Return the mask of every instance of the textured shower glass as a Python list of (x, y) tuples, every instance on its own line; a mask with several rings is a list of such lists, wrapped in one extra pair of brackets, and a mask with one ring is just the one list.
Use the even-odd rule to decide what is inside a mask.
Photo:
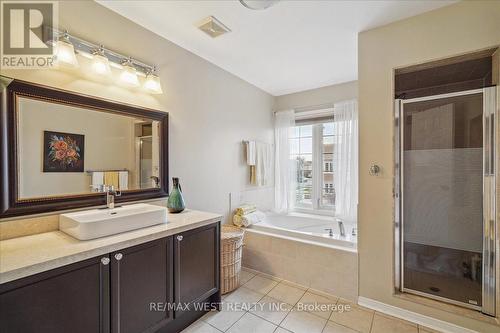
[(404, 257), (403, 288), (475, 306), (482, 306), (482, 242), (483, 212), (482, 202), (483, 172), (483, 116), (482, 93), (438, 99), (405, 103), (402, 116), (403, 128), (403, 230), (403, 253)]

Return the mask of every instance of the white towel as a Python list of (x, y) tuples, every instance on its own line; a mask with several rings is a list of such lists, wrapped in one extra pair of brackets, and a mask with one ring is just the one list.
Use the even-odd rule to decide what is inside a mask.
[(120, 191), (124, 190), (128, 190), (128, 171), (119, 171), (119, 187)]
[(92, 181), (91, 187), (92, 185), (92, 191), (95, 192), (99, 191), (100, 185), (101, 187), (104, 183), (104, 172), (92, 172), (92, 176), (91, 183)]
[(234, 215), (233, 218), (233, 224), (240, 227), (247, 227), (253, 224), (256, 224), (263, 221), (265, 219), (265, 215), (264, 213), (259, 211), (258, 211), (253, 212), (242, 216), (238, 215)]
[(261, 186), (268, 185), (271, 171), (271, 146), (266, 143), (256, 143), (256, 184), (254, 185)]
[(248, 141), (246, 144), (247, 164), (247, 165), (252, 166), (256, 165), (256, 142), (254, 141)]
[(257, 209), (257, 207), (255, 205), (251, 204), (243, 204), (236, 208), (235, 213), (237, 215), (238, 215), (242, 216), (256, 211)]

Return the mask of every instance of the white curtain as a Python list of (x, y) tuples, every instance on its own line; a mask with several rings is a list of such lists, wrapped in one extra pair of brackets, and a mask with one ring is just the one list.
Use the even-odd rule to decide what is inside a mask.
[(292, 199), (295, 192), (295, 173), (293, 160), (290, 159), (290, 144), (289, 139), (291, 136), (293, 128), (295, 125), (295, 115), (293, 110), (275, 112), (275, 126), (274, 131), (275, 141), (275, 193), (274, 208), (275, 212), (284, 214), (289, 212), (292, 208), (294, 200)]
[(334, 187), (336, 195), (335, 198), (335, 215), (347, 222), (357, 223), (358, 187), (358, 109), (356, 100), (352, 100), (334, 104), (334, 128), (336, 135), (334, 138), (334, 152), (333, 156), (334, 166)]

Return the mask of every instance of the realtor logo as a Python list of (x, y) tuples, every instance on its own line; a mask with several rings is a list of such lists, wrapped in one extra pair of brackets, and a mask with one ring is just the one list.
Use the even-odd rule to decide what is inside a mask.
[(53, 49), (52, 44), (47, 44), (46, 41), (53, 40), (53, 28), (55, 25), (57, 2), (53, 1), (1, 1), (1, 16), (2, 20), (1, 29), (1, 63), (3, 68), (33, 68), (52, 67)]

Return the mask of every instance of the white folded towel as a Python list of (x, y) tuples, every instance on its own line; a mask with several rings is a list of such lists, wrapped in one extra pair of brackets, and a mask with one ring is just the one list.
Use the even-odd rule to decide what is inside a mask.
[(119, 171), (119, 191), (128, 190), (128, 171)]
[(248, 141), (246, 144), (247, 161), (247, 165), (252, 166), (256, 165), (256, 142), (254, 141)]
[(257, 209), (257, 207), (255, 205), (251, 204), (244, 204), (236, 208), (235, 213), (237, 215), (243, 216), (243, 215), (251, 213), (256, 211)]
[(101, 187), (104, 183), (104, 172), (92, 172), (91, 181), (92, 191), (95, 192), (99, 191), (100, 185)]
[(253, 212), (242, 216), (238, 215), (234, 215), (233, 218), (233, 224), (239, 227), (247, 227), (253, 224), (256, 224), (263, 221), (265, 219), (265, 215), (264, 213), (259, 211), (258, 211)]

